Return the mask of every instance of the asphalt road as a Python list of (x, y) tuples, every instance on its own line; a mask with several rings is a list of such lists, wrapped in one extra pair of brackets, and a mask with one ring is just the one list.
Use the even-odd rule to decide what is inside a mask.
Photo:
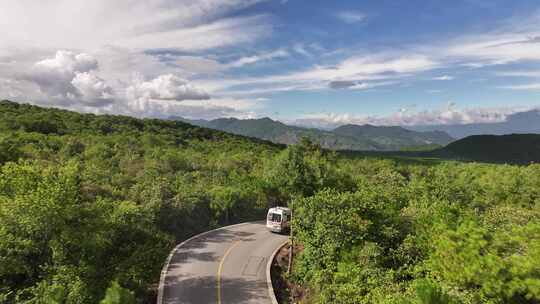
[(163, 277), (162, 304), (178, 303), (193, 304), (215, 303), (222, 304), (236, 304), (240, 303), (261, 304), (271, 304), (266, 277), (266, 266), (273, 251), (287, 240), (287, 236), (271, 233), (265, 227), (263, 222), (236, 225), (222, 228), (196, 237), (181, 245), (173, 254)]

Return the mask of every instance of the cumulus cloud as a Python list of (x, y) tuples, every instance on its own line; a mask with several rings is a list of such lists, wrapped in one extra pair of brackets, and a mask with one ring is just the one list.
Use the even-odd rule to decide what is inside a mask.
[(168, 100), (161, 100), (158, 102), (145, 99), (137, 99), (133, 100), (125, 100), (125, 103), (116, 104), (117, 108), (113, 111), (122, 111), (122, 113), (138, 117), (145, 117), (168, 118), (175, 116), (191, 119), (213, 119), (223, 117), (233, 117), (241, 119), (253, 118), (256, 114), (252, 111), (239, 109), (235, 108), (234, 102), (228, 103), (226, 102), (222, 103), (218, 100), (214, 100), (206, 102), (200, 102), (188, 101), (179, 103), (179, 102)]
[(77, 94), (76, 88), (71, 83), (77, 73), (82, 73), (97, 69), (98, 65), (96, 60), (88, 54), (77, 54), (67, 51), (58, 51), (54, 58), (45, 59), (34, 64), (33, 68), (27, 77), (31, 81), (37, 84), (41, 90), (53, 96), (60, 96), (67, 97), (68, 94)]
[(98, 68), (98, 63), (96, 59), (90, 55), (85, 53), (75, 54), (69, 51), (63, 51), (61, 50), (56, 53), (55, 57), (43, 60), (36, 63), (36, 68), (42, 68), (46, 70), (53, 70), (57, 71), (70, 73), (77, 72), (87, 72)]
[[(273, 18), (269, 15), (253, 15), (247, 8), (265, 0), (208, 0), (194, 1), (160, 0), (137, 1), (129, 0), (60, 1), (0, 0), (0, 23), (4, 32), (0, 44), (0, 90), (9, 97), (87, 110), (158, 117), (159, 111), (197, 114), (206, 117), (204, 112), (226, 116), (245, 116), (258, 106), (250, 101), (276, 92), (338, 89), (359, 90), (405, 82), (417, 75), (425, 80), (451, 80), (452, 76), (441, 74), (434, 78), (421, 73), (429, 71), (432, 76), (440, 68), (469, 66), (478, 68), (493, 64), (520, 63), (540, 62), (540, 32), (537, 26), (539, 18), (524, 20), (522, 25), (510, 23), (493, 31), (416, 45), (401, 45), (387, 49), (360, 49), (353, 47), (332, 51), (307, 42), (290, 41), (290, 45), (277, 46), (268, 51), (257, 51), (249, 54), (242, 51), (273, 32)], [(400, 121), (472, 121), (482, 119), (472, 111), (455, 109), (421, 112), (399, 112)], [(274, 74), (242, 73), (247, 67), (286, 57), (304, 60)], [(359, 11), (348, 11), (335, 14), (338, 19), (351, 25), (365, 22), (367, 16)], [(534, 83), (504, 86), (500, 88), (519, 90), (538, 90), (540, 86)], [(537, 77), (538, 73), (515, 71), (513, 76)], [(384, 122), (391, 118), (367, 116), (374, 122)], [(141, 75), (133, 81), (129, 79), (135, 71)], [(51, 57), (52, 50), (67, 49), (73, 51), (60, 51)], [(54, 22), (49, 22), (50, 16), (55, 16)]]
[(112, 103), (114, 98), (114, 93), (112, 88), (106, 84), (105, 80), (91, 73), (85, 72), (81, 73), (77, 73), (71, 82), (71, 83), (77, 90), (87, 106), (94, 106), (98, 107)]
[(84, 53), (77, 54), (73, 52), (60, 50), (56, 52), (54, 58), (49, 58), (36, 62), (30, 71), (23, 78), (37, 85), (42, 92), (53, 101), (59, 102), (61, 104), (82, 103), (88, 106), (102, 106), (112, 102), (113, 92), (112, 88), (106, 84), (104, 80), (94, 74), (98, 67), (98, 61), (91, 55)]
[(149, 81), (142, 80), (142, 75), (136, 78), (133, 85), (127, 87), (126, 92), (128, 99), (162, 100), (173, 100), (177, 101), (190, 100), (200, 100), (209, 99), (210, 97), (205, 91), (193, 85), (186, 80), (171, 74), (163, 75)]
[[(0, 90), (7, 98), (20, 101), (51, 105), (83, 112), (121, 114), (142, 117), (154, 117), (167, 118), (171, 116), (180, 116), (192, 118), (205, 118), (230, 117), (247, 118), (254, 117), (253, 109), (257, 108), (260, 103), (252, 99), (225, 97), (212, 98), (203, 83), (184, 77), (193, 74), (178, 66), (174, 57), (174, 64), (168, 65), (153, 56), (116, 47), (107, 47), (91, 54), (63, 50), (43, 56), (19, 68), (25, 71), (20, 77), (14, 78), (4, 76), (4, 70), (0, 70)], [(191, 64), (194, 58), (180, 58), (187, 60), (181, 64)], [(10, 74), (15, 68), (8, 65)], [(159, 74), (160, 70), (167, 73)], [(138, 70), (142, 73), (132, 73)]]

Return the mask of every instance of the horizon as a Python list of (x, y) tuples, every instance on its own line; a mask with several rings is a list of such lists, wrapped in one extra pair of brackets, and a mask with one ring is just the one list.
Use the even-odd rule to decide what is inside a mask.
[(0, 3), (0, 23), (7, 33), (0, 46), (0, 98), (84, 112), (165, 118), (172, 116), (208, 120), (225, 117), (242, 119), (267, 117), (288, 124), (324, 129), (345, 124), (389, 126), (445, 125), (502, 122), (512, 113), (539, 109), (540, 74), (540, 4), (533, 1), (501, 1), (460, 0), (448, 5), (430, 4), (417, 0), (406, 3), (357, 3), (353, 1), (313, 4), (306, 1), (282, 0), (208, 0), (190, 4), (185, 1), (160, 0), (132, 3), (126, 0), (111, 2), (101, 0), (92, 2), (55, 0), (44, 3), (8, 0)]

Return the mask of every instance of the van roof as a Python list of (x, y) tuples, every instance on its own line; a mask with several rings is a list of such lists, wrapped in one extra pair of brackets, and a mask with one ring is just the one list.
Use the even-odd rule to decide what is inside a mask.
[(270, 208), (268, 212), (277, 213), (281, 214), (282, 213), (290, 213), (291, 209), (286, 207), (273, 207), (275, 208)]

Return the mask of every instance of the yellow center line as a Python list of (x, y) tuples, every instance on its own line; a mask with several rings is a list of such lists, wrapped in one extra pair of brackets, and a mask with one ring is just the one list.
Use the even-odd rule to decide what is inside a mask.
[(232, 243), (232, 244), (227, 250), (223, 256), (220, 262), (218, 267), (217, 278), (217, 304), (221, 304), (221, 274), (224, 262), (226, 258), (234, 247), (241, 241), (237, 240)]

